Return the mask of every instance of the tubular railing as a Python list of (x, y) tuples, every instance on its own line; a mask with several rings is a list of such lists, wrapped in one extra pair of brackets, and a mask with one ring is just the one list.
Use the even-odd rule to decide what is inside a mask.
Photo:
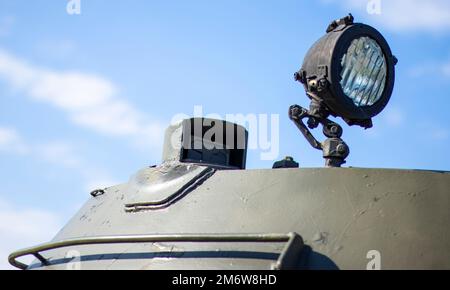
[(296, 233), (292, 232), (285, 234), (176, 234), (134, 235), (112, 236), (105, 236), (76, 238), (51, 242), (14, 252), (9, 257), (9, 263), (13, 266), (26, 271), (30, 265), (18, 261), (18, 258), (31, 255), (40, 261), (45, 266), (50, 266), (52, 262), (40, 253), (52, 250), (66, 247), (92, 245), (105, 244), (149, 243), (162, 242), (173, 242), (177, 243), (181, 242), (190, 243), (280, 243), (286, 243), (276, 262), (272, 266), (273, 270), (290, 269), (295, 268), (300, 253), (303, 247), (303, 239)]

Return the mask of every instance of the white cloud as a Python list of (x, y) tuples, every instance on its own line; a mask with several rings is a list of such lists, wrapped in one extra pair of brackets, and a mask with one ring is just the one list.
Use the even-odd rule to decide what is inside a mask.
[(124, 100), (118, 97), (118, 89), (108, 80), (96, 75), (70, 71), (57, 71), (33, 66), (5, 51), (0, 48), (0, 79), (3, 79), (15, 89), (23, 92), (33, 99), (53, 106), (66, 112), (69, 118), (73, 123), (106, 135), (130, 138), (137, 143), (147, 139), (146, 145), (157, 147), (162, 143), (164, 128), (159, 122), (149, 119), (141, 112)]
[[(61, 227), (61, 218), (55, 214), (47, 211), (35, 208), (24, 208), (20, 206), (13, 205), (0, 198), (0, 269), (10, 269), (14, 268), (7, 263), (7, 258), (10, 253), (21, 248), (27, 247), (48, 241), (52, 239)], [(30, 262), (30, 258), (26, 261)]]
[(83, 184), (82, 189), (89, 192), (95, 189), (104, 188), (119, 184), (120, 182), (112, 178), (108, 172), (102, 168), (85, 160), (85, 159), (79, 156), (75, 147), (67, 142), (59, 141), (54, 141), (34, 146), (33, 151), (35, 158), (70, 170), (74, 170), (83, 180)]
[(10, 152), (14, 153), (25, 154), (29, 151), (27, 146), (17, 132), (13, 129), (4, 127), (0, 127), (0, 151)]
[[(375, 22), (379, 25), (394, 31), (422, 31), (441, 32), (450, 30), (450, 1), (446, 0), (356, 0), (323, 0), (324, 3), (338, 3), (349, 12), (357, 12)], [(380, 3), (380, 14), (369, 13), (369, 11), (376, 11), (377, 9), (368, 9), (368, 6), (372, 7), (376, 7)]]
[(89, 192), (95, 189), (104, 188), (119, 184), (120, 182), (111, 177), (109, 173), (104, 169), (87, 161), (78, 155), (74, 146), (65, 142), (59, 141), (52, 142), (48, 142), (44, 144), (34, 146), (34, 156), (40, 160), (74, 171), (82, 178), (83, 182), (82, 189)]
[(428, 120), (426, 121), (420, 121), (418, 124), (418, 129), (422, 132), (423, 132), (424, 137), (428, 139), (436, 142), (440, 142), (448, 140), (450, 137), (450, 130), (444, 126), (441, 126), (444, 124), (433, 121)]
[(76, 149), (72, 144), (62, 141), (54, 141), (42, 143), (34, 142), (30, 142), (24, 139), (15, 129), (3, 127), (0, 127), (0, 153), (4, 152), (23, 155), (58, 166), (65, 169), (76, 171), (79, 175), (84, 180), (84, 184), (83, 188), (89, 192), (95, 189), (107, 187), (121, 183), (110, 177), (110, 174), (105, 170), (88, 162), (78, 155)]
[(69, 39), (44, 39), (39, 41), (39, 42), (35, 44), (37, 50), (39, 54), (51, 59), (63, 60), (69, 58), (72, 54), (76, 53), (77, 47), (76, 43)]
[(381, 114), (374, 119), (374, 127), (369, 130), (366, 130), (363, 135), (365, 138), (373, 140), (382, 138), (386, 134), (390, 131), (397, 130), (404, 125), (407, 119), (406, 113), (404, 110), (394, 106), (388, 106)]
[(410, 68), (408, 72), (409, 76), (415, 78), (420, 78), (422, 77), (431, 75), (447, 79), (450, 78), (450, 60), (445, 60), (447, 61), (427, 61)]
[[(0, 194), (0, 269), (13, 269), (6, 260), (10, 253), (21, 248), (27, 247), (51, 240), (62, 226), (63, 217), (57, 215), (51, 212), (37, 208), (24, 208), (10, 203), (2, 199)], [(3, 127), (0, 127), (0, 151), (16, 154), (24, 154), (27, 158), (29, 157), (56, 165), (66, 169), (75, 170), (81, 177), (84, 181), (83, 189), (89, 192), (95, 189), (111, 186), (120, 183), (111, 178), (105, 171), (90, 164), (78, 156), (74, 147), (70, 144), (61, 141), (49, 142), (42, 144), (35, 144), (26, 140), (15, 129)], [(31, 257), (20, 260), (29, 263), (34, 259)], [(18, 150), (18, 148), (26, 148), (26, 150)]]
[(67, 168), (77, 168), (81, 166), (81, 161), (79, 157), (74, 153), (74, 148), (70, 145), (64, 142), (58, 141), (53, 142), (49, 142), (45, 144), (35, 146), (34, 151), (35, 149), (35, 156), (37, 156), (41, 159), (47, 162), (63, 166)]
[(385, 112), (382, 113), (382, 118), (385, 123), (390, 127), (398, 127), (404, 124), (405, 119), (405, 115), (404, 111), (398, 108), (394, 107), (388, 107)]

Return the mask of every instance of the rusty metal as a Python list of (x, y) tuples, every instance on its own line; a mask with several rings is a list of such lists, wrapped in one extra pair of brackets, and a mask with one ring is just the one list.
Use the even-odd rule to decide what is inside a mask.
[[(312, 114), (326, 119), (329, 115), (340, 117), (349, 125), (357, 125), (367, 129), (373, 126), (372, 119), (382, 111), (388, 103), (392, 95), (395, 81), (395, 66), (398, 60), (393, 55), (388, 43), (381, 33), (371, 26), (360, 23), (354, 23), (353, 16), (349, 15), (348, 16), (332, 22), (327, 29), (327, 33), (320, 38), (308, 51), (305, 57), (301, 68), (294, 76), (296, 81), (299, 81), (303, 86), (307, 95), (311, 100), (310, 110)], [(342, 62), (343, 58), (347, 53), (350, 46), (353, 41), (362, 37), (368, 37), (377, 43), (385, 57), (387, 73), (382, 93), (378, 101), (370, 105), (359, 106), (345, 93), (341, 84), (343, 67)]]

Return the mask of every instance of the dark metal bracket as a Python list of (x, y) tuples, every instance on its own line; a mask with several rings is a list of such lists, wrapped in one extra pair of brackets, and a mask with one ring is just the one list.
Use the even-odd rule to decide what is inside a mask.
[(349, 14), (349, 15), (337, 20), (332, 21), (328, 27), (326, 31), (327, 33), (331, 32), (335, 30), (339, 27), (341, 26), (345, 28), (346, 27), (353, 24), (354, 22), (354, 18), (352, 14)]
[[(325, 160), (325, 166), (330, 167), (341, 167), (341, 165), (346, 163), (345, 159), (349, 156), (350, 150), (347, 144), (341, 139), (343, 132), (342, 126), (326, 118), (317, 115), (311, 114), (311, 112), (304, 108), (298, 105), (292, 105), (289, 110), (289, 117), (295, 124), (313, 148), (323, 151), (323, 157)], [(323, 133), (327, 138), (323, 143), (319, 142), (312, 134), (310, 130), (316, 128), (321, 124), (323, 127)], [(308, 119), (307, 123), (308, 127), (304, 124), (303, 119)]]

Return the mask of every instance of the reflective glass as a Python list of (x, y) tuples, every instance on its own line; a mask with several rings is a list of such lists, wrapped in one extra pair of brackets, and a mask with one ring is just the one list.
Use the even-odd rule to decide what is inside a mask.
[(345, 94), (353, 101), (355, 105), (361, 107), (366, 106), (370, 106), (377, 102), (381, 97), (384, 91), (386, 81), (387, 69), (387, 65), (385, 57), (380, 46), (376, 41), (369, 37), (362, 37), (353, 40), (345, 55), (343, 57), (341, 62), (342, 68), (341, 75), (342, 79), (340, 83)]

